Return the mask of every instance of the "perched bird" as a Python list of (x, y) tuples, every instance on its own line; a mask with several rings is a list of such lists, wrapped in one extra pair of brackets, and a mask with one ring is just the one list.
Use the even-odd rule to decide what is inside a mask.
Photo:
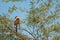
[(16, 25), (20, 24), (20, 17), (16, 16), (15, 18), (16, 20), (14, 22), (15, 27)]
[(15, 19), (14, 24), (16, 27), (16, 33), (17, 31), (17, 26), (19, 23), (19, 29), (20, 27), (20, 23), (21, 21), (19, 16), (16, 16)]

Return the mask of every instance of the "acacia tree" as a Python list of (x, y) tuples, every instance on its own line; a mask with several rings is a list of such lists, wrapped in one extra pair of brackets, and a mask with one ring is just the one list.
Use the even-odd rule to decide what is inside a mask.
[[(54, 37), (52, 40), (57, 40), (58, 39), (59, 40), (60, 37), (58, 37), (58, 35), (60, 36), (58, 33), (60, 32), (60, 27), (59, 26), (60, 26), (60, 22), (58, 21), (57, 23), (56, 21), (59, 19), (60, 19), (60, 16), (59, 15), (60, 15), (60, 13), (59, 13), (60, 11), (59, 11), (60, 10), (59, 8), (60, 8), (60, 5), (59, 5), (59, 0), (30, 0), (30, 8), (29, 11), (28, 10), (25, 11), (28, 13), (28, 17), (27, 17), (26, 23), (25, 23), (27, 28), (26, 29), (20, 29), (20, 30), (23, 30), (29, 33), (29, 34), (28, 36), (31, 35), (33, 37), (31, 38), (32, 40), (49, 40), (49, 37), (51, 38)], [(20, 8), (16, 8), (16, 6), (15, 5), (13, 7), (8, 10), (8, 12), (12, 13), (15, 10)], [(12, 2), (15, 2), (16, 0), (11, 0)], [(57, 37), (54, 37), (55, 36), (57, 35)], [(28, 29), (27, 31), (26, 29)], [(9, 0), (8, 3), (10, 0)], [(53, 34), (55, 34), (53, 35)], [(57, 38), (55, 39), (55, 38)], [(14, 32), (15, 33), (15, 32)], [(58, 34), (58, 35), (57, 34)], [(28, 39), (27, 40), (28, 40)]]
[[(56, 22), (58, 18), (59, 20), (60, 18), (59, 14), (60, 15), (59, 13), (60, 11), (59, 12), (60, 8), (59, 10), (60, 6), (56, 4), (52, 1), (54, 0), (47, 0), (47, 2), (44, 2), (44, 0), (40, 1), (40, 0), (35, 1), (33, 0), (29, 3), (31, 3), (31, 7), (28, 13), (29, 13), (27, 20), (28, 22), (27, 23), (29, 30), (31, 30), (33, 31), (30, 31), (32, 35), (33, 39), (38, 40), (49, 40), (50, 35), (51, 37), (55, 37), (51, 34), (54, 34), (57, 32), (56, 36), (60, 31), (60, 26), (59, 28), (60, 22)], [(56, 7), (54, 8), (56, 10), (53, 10), (52, 7), (53, 9), (53, 5), (54, 6)], [(59, 4), (58, 1), (60, 0), (55, 1), (57, 0), (54, 1)], [(39, 5), (37, 8), (36, 5)], [(50, 9), (51, 9), (52, 9), (51, 11)], [(40, 3), (41, 2), (43, 3)], [(55, 5), (56, 5), (58, 6), (56, 6)], [(30, 29), (30, 28), (31, 28), (32, 29)], [(51, 33), (51, 32), (52, 32), (53, 33)], [(53, 38), (53, 40), (54, 40), (54, 39)], [(56, 38), (56, 40), (57, 40), (57, 39)], [(59, 40), (59, 39), (58, 38), (58, 40)]]
[[(0, 40), (9, 40), (7, 39), (12, 40), (29, 40), (29, 36), (28, 38), (27, 36), (20, 33), (16, 32), (14, 27), (13, 26), (13, 22), (14, 24), (13, 20), (12, 20), (6, 15), (0, 15)], [(14, 37), (15, 36), (17, 37)]]

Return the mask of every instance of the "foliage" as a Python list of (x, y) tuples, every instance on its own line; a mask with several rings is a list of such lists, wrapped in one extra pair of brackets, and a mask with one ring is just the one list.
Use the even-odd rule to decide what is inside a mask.
[[(41, 3), (41, 5), (38, 5), (41, 7), (37, 8), (35, 6), (36, 3), (33, 1), (32, 0), (33, 4), (31, 2), (31, 6), (32, 5), (30, 10), (29, 13), (27, 20), (28, 21), (27, 24), (32, 26), (29, 26), (34, 28), (30, 30), (33, 30), (33, 32), (32, 32), (34, 36), (35, 36), (34, 39), (37, 39), (35, 38), (40, 39), (38, 40), (42, 39), (46, 40), (50, 39), (48, 37), (53, 34), (49, 34), (52, 32), (55, 33), (52, 31), (54, 31), (58, 33), (60, 32), (60, 27), (59, 26), (60, 22), (58, 25), (57, 22), (54, 21), (58, 21), (56, 20), (60, 18), (60, 16), (57, 15), (59, 14), (60, 15), (58, 12), (60, 12), (58, 10), (60, 9), (56, 9), (53, 11), (54, 10), (50, 11), (51, 7), (52, 9), (54, 5), (56, 5), (55, 3), (53, 6), (53, 3), (50, 3), (54, 1), (49, 2), (48, 0), (48, 3), (44, 2), (45, 3)], [(57, 10), (57, 11), (56, 12), (56, 10)], [(36, 29), (35, 30), (35, 28), (36, 28)], [(39, 31), (36, 31), (37, 30)], [(37, 32), (37, 33), (36, 34), (36, 32)], [(39, 35), (39, 33), (40, 33), (40, 34)], [(34, 35), (34, 34), (35, 34), (36, 35)], [(38, 37), (36, 37), (36, 36), (37, 36)]]
[[(22, 23), (26, 25), (26, 28), (24, 29), (22, 28), (20, 30), (26, 31), (25, 32), (29, 33), (29, 35), (23, 35), (23, 33), (15, 32), (15, 30), (13, 26), (13, 20), (12, 20), (5, 16), (2, 16), (0, 17), (0, 29), (2, 32), (1, 32), (2, 33), (2, 36), (0, 37), (1, 38), (1, 40), (4, 38), (10, 38), (11, 39), (12, 37), (14, 37), (14, 39), (17, 39), (17, 40), (30, 40), (30, 38), (29, 35), (33, 37), (31, 37), (32, 40), (49, 40), (49, 37), (51, 38), (50, 36), (52, 35), (53, 39), (52, 40), (60, 40), (60, 35), (59, 36), (56, 36), (58, 33), (60, 33), (60, 21), (58, 19), (60, 19), (60, 13), (59, 13), (60, 12), (60, 9), (59, 9), (60, 8), (60, 5), (59, 5), (60, 3), (58, 2), (59, 0), (56, 1), (56, 0), (47, 0), (45, 1), (45, 0), (30, 0), (30, 4), (29, 5), (30, 5), (30, 8), (29, 11), (27, 10), (28, 15), (26, 19), (25, 22)], [(13, 13), (16, 9), (20, 9), (14, 5), (13, 7), (9, 8), (9, 10), (8, 10), (9, 13)], [(8, 35), (5, 36), (4, 33), (9, 32), (12, 33), (12, 36)], [(9, 2), (11, 1), (14, 2), (17, 1), (17, 0), (4, 0), (5, 2)], [(17, 36), (18, 38), (15, 38), (14, 36)], [(35, 6), (40, 5), (38, 7)], [(19, 2), (20, 0), (18, 0)], [(57, 20), (58, 22), (56, 22)], [(54, 34), (54, 36), (52, 34)], [(57, 33), (57, 34), (54, 33)], [(54, 6), (56, 6), (54, 7)], [(58, 4), (58, 5), (57, 4)], [(57, 5), (57, 6), (56, 5)], [(22, 8), (21, 8), (22, 9)], [(6, 28), (7, 28), (7, 29)], [(4, 37), (3, 37), (4, 36)], [(3, 38), (2, 38), (3, 37)]]
[(60, 36), (56, 36), (52, 39), (55, 40), (60, 40)]
[[(7, 39), (12, 40), (20, 40), (24, 39), (28, 40), (29, 38), (25, 35), (18, 33), (16, 33), (14, 28), (13, 25), (13, 20), (12, 20), (8, 18), (6, 18), (8, 17), (4, 15), (0, 17), (0, 31), (1, 35), (0, 33), (1, 37), (0, 35), (0, 40), (9, 40)], [(17, 38), (15, 37), (14, 36), (17, 36)], [(17, 34), (18, 35), (16, 35), (16, 34)], [(13, 38), (12, 39), (12, 37), (13, 37)]]

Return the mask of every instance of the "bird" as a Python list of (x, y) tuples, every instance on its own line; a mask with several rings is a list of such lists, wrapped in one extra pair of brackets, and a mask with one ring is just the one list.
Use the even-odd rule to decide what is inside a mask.
[(15, 26), (19, 24), (20, 24), (20, 17), (16, 16), (15, 19), (14, 24)]
[(15, 19), (14, 24), (16, 27), (16, 33), (17, 31), (17, 27), (19, 23), (19, 30), (20, 28), (20, 24), (21, 20), (19, 16), (16, 16)]

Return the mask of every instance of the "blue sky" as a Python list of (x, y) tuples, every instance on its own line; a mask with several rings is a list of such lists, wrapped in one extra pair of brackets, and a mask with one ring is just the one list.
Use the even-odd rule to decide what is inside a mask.
[[(8, 9), (14, 5), (17, 7), (19, 7), (26, 10), (29, 10), (30, 6), (30, 2), (29, 4), (30, 0), (27, 0), (23, 2), (10, 2), (12, 1), (8, 2), (3, 2), (0, 0), (0, 14), (7, 13), (9, 14)], [(10, 15), (11, 18), (14, 19), (14, 17), (18, 15), (19, 16), (23, 19), (27, 17), (28, 13), (24, 12), (22, 12), (18, 9), (16, 10), (11, 14)], [(55, 9), (53, 8), (57, 6), (55, 6), (50, 9), (53, 10)], [(36, 7), (40, 6), (38, 5), (40, 4), (36, 4)], [(53, 2), (56, 4), (59, 4), (54, 1)], [(43, 0), (40, 2), (43, 3)], [(45, 0), (44, 2), (46, 2)], [(59, 0), (59, 2), (60, 2), (60, 1)]]
[[(4, 2), (3, 2), (0, 0), (0, 13), (1, 15), (6, 14), (7, 14), (11, 15), (10, 16), (11, 19), (15, 19), (15, 16), (18, 16), (23, 20), (26, 18), (28, 13), (24, 12), (22, 12), (18, 9), (14, 11), (10, 14), (9, 14), (8, 10), (8, 9), (14, 5), (17, 7), (20, 7), (26, 10), (29, 10), (30, 6), (29, 8), (29, 1), (28, 0), (23, 2), (6, 2), (8, 3)], [(25, 25), (23, 24), (20, 25), (25, 27)], [(26, 32), (23, 33), (26, 34)], [(29, 35), (28, 32), (27, 34)]]
[[(29, 0), (22, 2), (10, 2), (12, 1), (5, 3), (7, 2), (3, 2), (0, 0), (0, 14), (6, 13), (4, 14), (9, 14), (8, 9), (14, 5), (17, 7), (19, 7), (25, 10), (29, 10), (30, 6), (30, 2), (29, 4), (30, 0)], [(16, 17), (14, 16), (20, 16), (22, 20), (26, 18), (28, 14), (28, 13), (20, 11), (18, 8), (17, 10), (13, 11), (14, 12), (10, 14), (10, 18), (13, 19)], [(53, 8), (57, 6), (56, 5), (54, 6), (50, 9), (51, 11), (56, 9)], [(59, 19), (54, 22), (59, 22), (60, 20), (60, 19)], [(58, 4), (59, 3), (55, 3), (55, 0), (54, 2), (53, 0), (54, 4)], [(38, 5), (40, 4), (37, 5), (36, 3), (36, 7), (40, 6)], [(42, 0), (41, 3), (43, 3)], [(59, 2), (60, 4), (60, 1), (58, 1)], [(24, 24), (23, 26), (25, 26)], [(45, 2), (45, 1), (44, 0), (44, 2)]]
[[(8, 13), (9, 15), (8, 9), (12, 7), (14, 5), (17, 7), (19, 7), (23, 9), (28, 10), (29, 8), (29, 1), (21, 2), (11, 2), (5, 3), (7, 2), (1, 2), (0, 0), (0, 14), (4, 14), (3, 13), (7, 14)], [(26, 12), (22, 12), (18, 9), (14, 11), (12, 11), (14, 12), (10, 14), (10, 16), (13, 20), (15, 16), (19, 16), (23, 19), (25, 19), (27, 14)]]

